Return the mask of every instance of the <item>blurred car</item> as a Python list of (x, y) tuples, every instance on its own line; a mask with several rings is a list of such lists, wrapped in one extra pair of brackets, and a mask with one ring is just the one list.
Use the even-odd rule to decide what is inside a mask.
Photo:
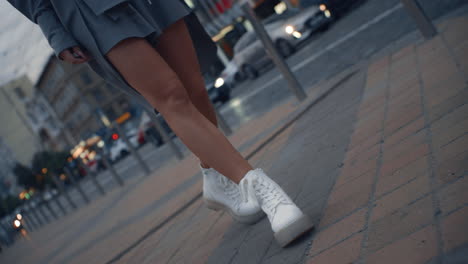
[(221, 82), (229, 86), (231, 89), (235, 87), (237, 83), (241, 82), (244, 78), (242, 74), (239, 72), (239, 68), (236, 63), (232, 60), (226, 65), (226, 66), (219, 76), (215, 83), (217, 82), (219, 83)]
[[(164, 144), (164, 142), (161, 135), (156, 128), (153, 122), (154, 122), (145, 111), (142, 115), (138, 129), (138, 141), (150, 142), (158, 147)], [(160, 114), (156, 114), (156, 119), (158, 119), (163, 128), (171, 137), (175, 137), (175, 135), (170, 128), (163, 118)]]
[(101, 155), (100, 154), (96, 154), (93, 160), (88, 161), (86, 165), (87, 165), (92, 172), (98, 172), (106, 170), (106, 166)]
[(206, 87), (210, 99), (213, 103), (214, 104), (218, 102), (225, 103), (230, 100), (230, 96), (231, 90), (229, 86), (224, 80), (225, 79), (219, 79), (219, 78), (212, 82), (207, 83)]
[(365, 0), (301, 0), (299, 4), (303, 7), (314, 6), (324, 6), (324, 8), (328, 9), (332, 13), (334, 14), (334, 18), (338, 18), (342, 16), (352, 9), (352, 8), (365, 2)]
[[(322, 6), (313, 6), (301, 11), (293, 10), (289, 10), (280, 15), (274, 15), (264, 20), (265, 28), (272, 39), (279, 53), (284, 57), (288, 57), (295, 53), (298, 46), (315, 32), (327, 29), (332, 20), (332, 14), (329, 10)], [(260, 69), (271, 63), (264, 47), (258, 38), (256, 32), (251, 31), (244, 34), (239, 40), (234, 47), (234, 54), (233, 61), (242, 75), (250, 79), (255, 79), (259, 74)], [(231, 66), (233, 68), (228, 70), (230, 76), (236, 77), (235, 68)]]

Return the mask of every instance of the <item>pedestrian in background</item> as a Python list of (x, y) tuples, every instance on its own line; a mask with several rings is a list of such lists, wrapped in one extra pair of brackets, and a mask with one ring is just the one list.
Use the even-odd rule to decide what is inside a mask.
[(200, 159), (200, 168), (203, 174), (203, 197), (208, 208), (227, 210), (237, 221), (245, 223), (255, 223), (266, 214), (270, 222), (276, 239), (284, 247), (313, 226), (309, 218), (301, 211), (284, 191), (260, 169), (254, 169), (230, 143), (224, 135), (218, 130), (215, 112), (206, 91), (202, 73), (216, 58), (216, 47), (188, 6), (181, 0), (7, 0), (16, 8), (32, 21), (40, 26), (49, 43), (59, 58), (73, 64), (87, 63), (99, 75), (107, 81), (136, 99), (149, 110), (158, 109), (173, 131), (192, 152)]

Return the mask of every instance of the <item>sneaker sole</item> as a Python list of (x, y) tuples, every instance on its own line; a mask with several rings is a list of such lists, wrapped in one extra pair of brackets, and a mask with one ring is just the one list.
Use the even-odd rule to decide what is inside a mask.
[(215, 211), (223, 210), (228, 212), (230, 214), (232, 218), (238, 222), (245, 224), (255, 224), (265, 216), (265, 213), (261, 210), (255, 214), (243, 216), (236, 215), (230, 208), (220, 203), (206, 199), (204, 199), (204, 202), (207, 207), (208, 208)]
[(296, 239), (303, 235), (305, 233), (311, 230), (314, 226), (312, 222), (308, 216), (304, 215), (303, 216), (286, 227), (285, 227), (274, 234), (274, 236), (277, 241), (280, 245), (281, 247), (285, 247)]

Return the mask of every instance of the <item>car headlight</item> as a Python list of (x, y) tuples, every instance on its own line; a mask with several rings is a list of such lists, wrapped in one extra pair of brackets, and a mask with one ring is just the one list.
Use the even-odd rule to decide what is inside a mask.
[(294, 26), (290, 25), (289, 25), (285, 27), (285, 31), (287, 34), (291, 34), (296, 31), (295, 30)]
[(214, 86), (215, 88), (219, 88), (224, 85), (225, 82), (223, 78), (219, 77), (220, 78), (216, 79)]
[(21, 226), (21, 222), (19, 220), (15, 220), (14, 223), (15, 228), (19, 228)]
[(329, 10), (325, 10), (324, 13), (325, 17), (330, 18), (331, 16), (331, 12)]
[(325, 11), (327, 8), (325, 4), (320, 4), (319, 8), (321, 11)]

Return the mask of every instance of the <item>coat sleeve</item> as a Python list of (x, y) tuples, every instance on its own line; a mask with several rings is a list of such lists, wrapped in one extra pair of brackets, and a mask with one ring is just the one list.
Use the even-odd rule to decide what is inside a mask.
[(52, 5), (49, 0), (9, 0), (7, 1), (30, 20), (36, 24), (38, 24), (48, 41), (50, 46), (54, 49), (55, 54), (58, 56), (61, 51), (70, 47), (79, 45), (73, 37), (64, 27), (58, 17)]

